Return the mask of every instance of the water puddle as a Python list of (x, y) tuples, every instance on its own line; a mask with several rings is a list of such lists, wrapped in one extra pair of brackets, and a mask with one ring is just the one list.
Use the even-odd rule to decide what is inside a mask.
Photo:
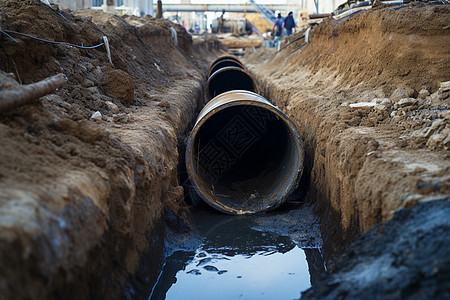
[(196, 229), (196, 236), (190, 237), (185, 235), (177, 236), (178, 241), (167, 247), (171, 249), (157, 283), (153, 288), (149, 300), (164, 299), (277, 299), (281, 300), (296, 299), (300, 298), (301, 291), (308, 289), (325, 269), (319, 247), (310, 247), (313, 243), (317, 243), (316, 236), (305, 241), (304, 234), (296, 230), (279, 230), (290, 224), (283, 224), (298, 215), (290, 216), (286, 213), (277, 215), (245, 216), (228, 216), (203, 210), (196, 213), (196, 218), (194, 222)]

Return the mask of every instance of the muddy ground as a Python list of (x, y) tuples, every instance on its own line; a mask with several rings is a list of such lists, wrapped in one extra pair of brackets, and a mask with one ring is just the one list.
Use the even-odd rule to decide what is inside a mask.
[[(108, 36), (113, 64), (108, 61), (106, 48), (80, 49), (62, 44), (56, 45), (11, 34), (18, 42), (2, 34), (0, 51), (1, 89), (14, 88), (11, 78), (26, 85), (63, 72), (69, 79), (63, 88), (31, 104), (1, 113), (0, 182), (0, 293), (2, 299), (103, 298), (134, 297), (154, 281), (157, 274), (145, 270), (157, 270), (161, 264), (164, 230), (162, 217), (169, 208), (182, 215), (185, 208), (182, 190), (177, 177), (178, 155), (178, 136), (187, 130), (198, 109), (202, 97), (204, 77), (216, 45), (214, 41), (195, 44), (183, 28), (167, 21), (151, 18), (117, 17), (94, 11), (68, 12), (49, 7), (39, 1), (17, 0), (0, 2), (0, 17), (2, 30), (10, 30), (53, 41), (63, 41), (78, 45), (91, 46), (99, 44), (104, 36)], [(169, 26), (177, 32), (177, 46), (173, 41)], [(90, 118), (97, 110), (102, 116), (97, 119)], [(140, 272), (147, 275), (139, 277)]]
[[(36, 0), (7, 0), (0, 3), (1, 30), (15, 31), (50, 40), (88, 46), (98, 45), (108, 36), (112, 64), (104, 46), (93, 49), (81, 49), (62, 44), (56, 45), (10, 34), (17, 42), (3, 33), (0, 38), (0, 89), (15, 89), (18, 83), (28, 84), (62, 72), (69, 78), (63, 88), (34, 102), (0, 114), (0, 296), (7, 299), (102, 298), (145, 298), (161, 267), (166, 216), (186, 216), (188, 212), (177, 171), (178, 159), (177, 144), (189, 129), (202, 102), (208, 64), (220, 54), (216, 39), (206, 38), (194, 42), (181, 26), (149, 17), (118, 17), (88, 10), (74, 13), (47, 6)], [(301, 33), (291, 36), (278, 53), (271, 49), (263, 49), (243, 58), (264, 96), (276, 104), (294, 121), (302, 135), (305, 147), (305, 171), (301, 182), (306, 194), (303, 200), (313, 205), (320, 218), (325, 254), (331, 273), (323, 276), (322, 282), (306, 292), (305, 297), (359, 297), (370, 294), (379, 297), (444, 297), (450, 288), (440, 283), (449, 282), (448, 258), (448, 205), (450, 194), (450, 111), (450, 46), (449, 5), (413, 5), (391, 8), (381, 6), (337, 21), (328, 18), (311, 30), (309, 45)], [(394, 284), (404, 273), (409, 276), (404, 285)], [(352, 278), (361, 278), (359, 293)], [(176, 40), (172, 37), (170, 27), (176, 31)], [(381, 268), (391, 275), (373, 271)], [(97, 110), (102, 117), (91, 118)]]

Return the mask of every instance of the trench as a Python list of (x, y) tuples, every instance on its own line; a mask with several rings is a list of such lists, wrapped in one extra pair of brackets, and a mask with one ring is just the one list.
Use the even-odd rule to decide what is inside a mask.
[[(163, 299), (297, 299), (301, 297), (301, 293), (317, 283), (322, 273), (326, 272), (326, 265), (323, 257), (319, 218), (313, 212), (313, 205), (301, 200), (305, 187), (300, 186), (276, 209), (264, 214), (233, 215), (225, 214), (226, 210), (218, 209), (214, 205), (208, 206), (196, 192), (186, 170), (185, 156), (189, 132), (179, 137), (178, 151), (179, 155), (178, 175), (185, 192), (185, 201), (190, 205), (187, 225), (185, 220), (170, 215), (167, 223), (164, 256), (164, 263), (155, 284), (148, 289), (148, 300)], [(227, 193), (237, 199), (246, 195), (246, 189), (257, 189), (269, 197), (277, 185), (272, 182), (275, 175), (285, 172), (282, 166), (288, 164), (293, 145), (289, 140), (285, 124), (277, 117), (273, 117), (266, 127), (265, 136), (250, 146), (246, 157), (244, 154), (240, 167), (226, 172), (216, 184), (215, 191), (219, 194)], [(198, 139), (193, 142), (193, 149), (199, 149), (198, 140), (207, 141), (213, 140), (217, 134), (214, 129), (239, 115), (249, 107), (231, 107), (216, 114), (206, 122), (199, 133)], [(199, 157), (199, 153), (194, 151), (193, 157)], [(243, 202), (237, 201), (237, 206), (243, 206)], [(255, 109), (261, 113), (262, 108), (256, 107)], [(229, 87), (225, 87), (222, 92), (226, 92)], [(236, 188), (236, 183), (242, 184)]]

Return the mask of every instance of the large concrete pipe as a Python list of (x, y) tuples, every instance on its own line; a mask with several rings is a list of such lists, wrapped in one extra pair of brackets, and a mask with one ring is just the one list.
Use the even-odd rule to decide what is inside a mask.
[(223, 212), (231, 214), (247, 214), (261, 212), (275, 208), (285, 201), (291, 192), (295, 189), (302, 174), (303, 166), (303, 150), (300, 136), (291, 120), (281, 111), (264, 98), (252, 92), (241, 90), (237, 90), (223, 93), (208, 102), (199, 115), (189, 137), (186, 152), (186, 163), (188, 175), (195, 190), (206, 203)]
[(245, 90), (253, 92), (258, 93), (258, 89), (256, 83), (250, 74), (245, 70), (241, 68), (237, 67), (225, 67), (218, 70), (211, 75), (208, 79), (206, 87), (205, 97), (207, 102), (213, 98), (225, 92), (233, 90)]
[(236, 60), (232, 59), (223, 59), (210, 66), (208, 74), (208, 78), (215, 72), (220, 69), (226, 67), (231, 67), (229, 66), (241, 68), (245, 70), (245, 69), (244, 65), (240, 62)]

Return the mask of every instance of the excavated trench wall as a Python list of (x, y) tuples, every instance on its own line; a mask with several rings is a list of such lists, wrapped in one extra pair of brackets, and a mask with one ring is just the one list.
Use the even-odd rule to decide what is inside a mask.
[[(88, 10), (73, 14), (37, 1), (14, 0), (0, 2), (0, 24), (3, 30), (15, 31), (50, 40), (90, 46), (102, 42), (102, 36), (108, 36), (113, 65), (109, 61), (104, 47), (88, 50), (47, 43), (16, 36), (18, 43), (3, 35), (0, 56), (1, 88), (20, 88), (16, 80), (26, 84), (63, 71), (69, 79), (63, 88), (28, 105), (16, 108), (0, 116), (0, 250), (0, 298), (13, 299), (145, 299), (156, 278), (162, 263), (165, 214), (171, 211), (178, 215), (184, 212), (183, 190), (177, 178), (178, 153), (176, 137), (187, 130), (203, 98), (203, 86), (208, 65), (204, 60), (218, 44), (207, 41), (196, 46), (183, 28), (167, 21), (150, 18), (119, 17)], [(174, 44), (170, 27), (175, 27), (179, 44)], [(102, 114), (99, 119), (90, 118), (96, 110)]]
[[(412, 131), (429, 126), (434, 119), (442, 123), (446, 117), (438, 112), (448, 109), (445, 102), (439, 102), (449, 96), (444, 88), (439, 88), (441, 82), (448, 81), (450, 53), (445, 45), (450, 43), (448, 31), (448, 5), (432, 6), (413, 6), (394, 9), (382, 7), (337, 21), (328, 19), (310, 31), (310, 43), (306, 45), (301, 33), (290, 37), (279, 53), (256, 53), (247, 57), (244, 61), (261, 89), (261, 95), (275, 103), (293, 120), (302, 136), (305, 148), (305, 170), (302, 184), (308, 188), (306, 199), (314, 203), (320, 216), (326, 260), (339, 253), (361, 232), (371, 229), (375, 224), (389, 220), (395, 210), (401, 207), (412, 207), (421, 199), (437, 199), (449, 194), (446, 171), (450, 165), (442, 145), (416, 139), (405, 140)], [(416, 106), (403, 109), (398, 104), (381, 109), (361, 109), (348, 107), (348, 103), (385, 98), (394, 103), (400, 99), (398, 95), (413, 100)], [(433, 94), (428, 97), (418, 96), (419, 92), (426, 95)]]

